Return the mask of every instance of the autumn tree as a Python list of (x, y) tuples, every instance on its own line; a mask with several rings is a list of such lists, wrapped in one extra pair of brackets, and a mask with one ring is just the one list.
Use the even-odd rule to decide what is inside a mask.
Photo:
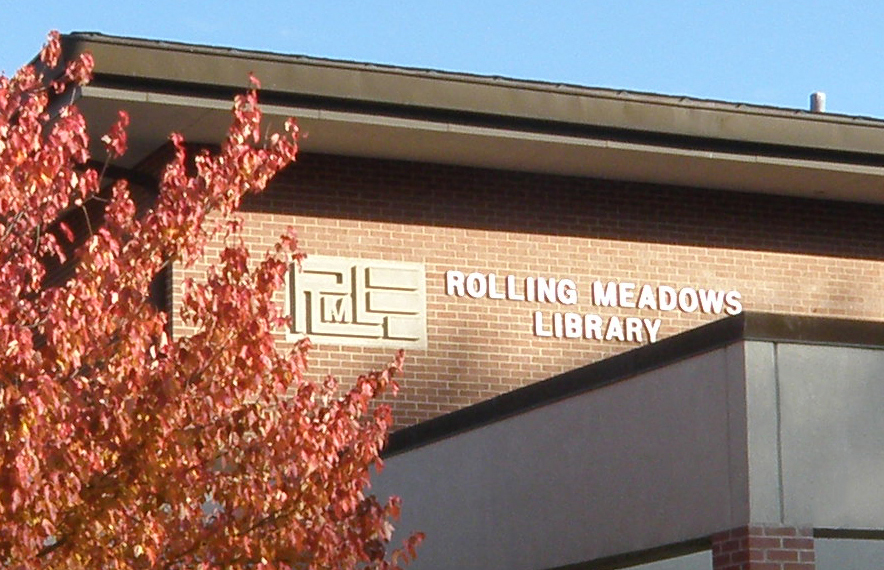
[[(273, 333), (285, 324), (273, 298), (291, 261), (300, 257), (293, 234), (283, 236), (273, 250), (253, 260), (241, 242), (235, 211), (245, 195), (262, 190), (274, 174), (295, 159), (297, 127), (289, 121), (283, 133), (263, 138), (255, 89), (235, 99), (231, 129), (218, 152), (188, 157), (181, 136), (171, 136), (175, 156), (164, 169), (153, 208), (139, 216), (125, 180), (109, 182), (91, 165), (85, 120), (70, 103), (72, 88), (89, 80), (92, 62), (87, 54), (66, 64), (63, 72), (45, 75), (28, 65), (11, 78), (0, 78), (0, 525), (0, 565), (5, 568), (102, 569), (135, 568), (394, 568), (411, 558), (419, 536), (412, 536), (401, 549), (387, 550), (398, 505), (395, 499), (383, 503), (368, 494), (370, 468), (377, 465), (391, 420), (389, 408), (373, 404), (379, 392), (396, 389), (392, 377), (401, 365), (401, 354), (385, 370), (359, 378), (349, 391), (339, 390), (332, 378), (319, 383), (305, 379), (306, 341), (283, 353), (276, 348)], [(165, 267), (194, 264), (214, 239), (227, 245), (204, 281), (187, 283), (180, 312), (191, 334), (169, 338), (168, 315), (150, 300), (150, 284)], [(103, 206), (101, 224), (90, 224), (80, 246), (71, 247), (75, 236), (66, 220), (94, 203)], [(111, 157), (125, 152), (127, 116), (122, 112), (118, 124), (102, 139)], [(63, 284), (47, 284), (45, 268), (72, 255), (76, 269)], [(39, 59), (49, 71), (61, 66), (59, 35), (52, 34)]]

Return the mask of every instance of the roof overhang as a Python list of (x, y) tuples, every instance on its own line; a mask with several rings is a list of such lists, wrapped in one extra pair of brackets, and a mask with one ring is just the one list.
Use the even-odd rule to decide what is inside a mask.
[(92, 52), (96, 60), (95, 82), (83, 89), (78, 104), (98, 133), (110, 126), (119, 108), (125, 108), (131, 116), (129, 165), (135, 164), (163, 143), (171, 131), (181, 132), (190, 142), (219, 142), (228, 125), (232, 94), (247, 87), (250, 71), (261, 79), (264, 116), (279, 126), (285, 117), (296, 116), (303, 132), (302, 151), (449, 164), (553, 174), (878, 203), (884, 203), (884, 122), (870, 119), (484, 77), (388, 67), (85, 34), (65, 36), (66, 53)]

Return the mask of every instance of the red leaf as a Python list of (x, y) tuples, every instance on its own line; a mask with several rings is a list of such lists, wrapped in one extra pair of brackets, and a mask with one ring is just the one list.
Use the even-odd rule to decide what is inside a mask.
[(68, 242), (74, 242), (74, 235), (67, 223), (62, 221), (58, 225), (59, 229), (61, 230)]

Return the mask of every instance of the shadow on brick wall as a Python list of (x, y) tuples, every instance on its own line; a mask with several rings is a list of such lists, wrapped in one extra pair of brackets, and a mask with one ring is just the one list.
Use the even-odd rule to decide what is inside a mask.
[(365, 220), (420, 225), (695, 246), (880, 260), (884, 259), (884, 206), (726, 191), (685, 188), (397, 161), (301, 154), (297, 164), (278, 178), (269, 191), (246, 204), (246, 210), (335, 219)]

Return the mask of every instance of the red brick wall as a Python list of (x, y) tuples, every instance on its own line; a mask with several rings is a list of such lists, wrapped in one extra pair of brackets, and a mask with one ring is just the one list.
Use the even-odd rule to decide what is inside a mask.
[[(298, 227), (303, 249), (310, 254), (424, 263), (427, 277), (428, 349), (409, 351), (401, 396), (395, 402), (399, 424), (408, 425), (637, 346), (633, 344), (580, 339), (536, 338), (532, 332), (532, 311), (569, 311), (662, 319), (660, 337), (668, 336), (722, 316), (592, 306), (589, 293), (594, 280), (740, 291), (745, 310), (884, 319), (884, 208), (876, 206), (669, 187), (378, 160), (302, 155), (298, 164), (275, 182), (271, 190), (246, 205), (247, 238), (262, 252), (287, 225)], [(445, 296), (444, 273), (450, 269), (528, 276), (569, 277), (577, 282), (581, 302), (571, 307)], [(387, 361), (393, 350), (319, 345), (313, 354), (312, 370), (318, 377), (332, 371), (343, 380)]]
[(815, 566), (815, 554), (812, 528), (751, 525), (716, 534), (712, 538), (713, 570), (813, 570)]

